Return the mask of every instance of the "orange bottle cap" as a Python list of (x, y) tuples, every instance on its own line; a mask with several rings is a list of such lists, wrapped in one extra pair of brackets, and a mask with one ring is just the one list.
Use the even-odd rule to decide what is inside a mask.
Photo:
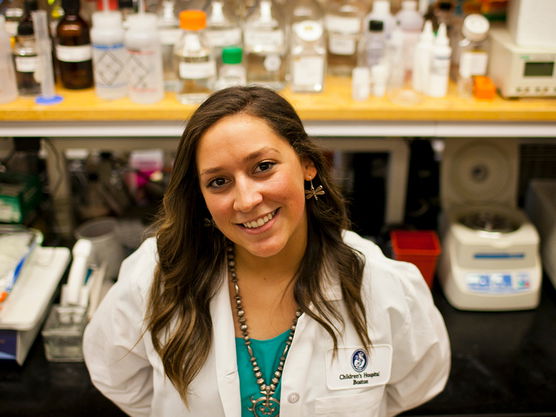
[(486, 76), (473, 76), (473, 94), (475, 98), (484, 99), (493, 99), (496, 94), (496, 87), (491, 78)]
[(179, 13), (180, 28), (187, 30), (200, 30), (206, 28), (206, 13), (201, 10), (184, 10)]

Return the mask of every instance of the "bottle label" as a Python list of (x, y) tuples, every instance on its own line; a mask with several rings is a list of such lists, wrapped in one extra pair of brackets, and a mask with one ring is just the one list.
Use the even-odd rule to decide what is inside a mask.
[(87, 61), (92, 59), (92, 49), (90, 44), (86, 45), (74, 46), (56, 45), (56, 55), (59, 60), (65, 62), (80, 62)]
[(345, 35), (329, 33), (329, 39), (328, 48), (331, 53), (339, 55), (353, 55), (356, 51), (356, 40), (353, 36), (349, 35)]
[(450, 62), (450, 56), (433, 56), (431, 64), (430, 73), (439, 76), (446, 76), (449, 74)]
[(258, 52), (282, 50), (284, 37), (283, 31), (279, 30), (268, 31), (253, 29), (245, 29), (245, 46), (247, 50)]
[(9, 35), (12, 36), (16, 36), (17, 34), (18, 21), (5, 21), (5, 28)]
[(128, 75), (128, 84), (131, 92), (141, 94), (156, 93), (162, 85), (162, 73), (158, 64), (160, 57), (155, 50), (140, 50), (128, 49), (129, 56), (127, 73)]
[(327, 15), (325, 19), (326, 28), (330, 32), (337, 32), (341, 33), (358, 35), (360, 31), (361, 25), (360, 19), (356, 17), (347, 17), (341, 16)]
[(475, 75), (485, 75), (487, 70), (488, 56), (486, 52), (480, 51), (471, 51), (467, 52), (462, 52), (460, 59), (459, 74), (463, 77), (469, 77)]
[(239, 28), (231, 28), (233, 29), (219, 30), (206, 30), (205, 34), (208, 44), (212, 47), (222, 47), (232, 45), (241, 45), (241, 32)]
[(38, 56), (15, 56), (15, 68), (17, 72), (23, 72), (32, 73), (36, 71), (38, 67), (39, 61)]
[(322, 85), (324, 77), (324, 56), (314, 56), (306, 57), (300, 56), (298, 57), (294, 57), (293, 61), (292, 82), (294, 86)]
[(127, 53), (124, 47), (123, 43), (109, 45), (101, 44), (93, 44), (93, 64), (95, 82), (98, 86), (112, 88), (123, 87), (126, 83), (125, 68), (125, 64), (127, 57)]
[(211, 60), (207, 62), (179, 62), (179, 75), (181, 79), (201, 79), (213, 77), (216, 73), (215, 62)]
[(168, 28), (166, 29), (159, 29), (159, 33), (161, 45), (175, 45), (175, 44), (179, 38), (181, 31), (179, 28)]

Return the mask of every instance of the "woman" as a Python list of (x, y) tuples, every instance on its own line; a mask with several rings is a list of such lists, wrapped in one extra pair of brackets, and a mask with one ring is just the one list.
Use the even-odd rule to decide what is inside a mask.
[(122, 264), (119, 279), (98, 309), (84, 336), (84, 354), (93, 382), (109, 398), (131, 416), (334, 416), (390, 416), (420, 404), (442, 391), (449, 371), (449, 344), (444, 323), (416, 266), (387, 259), (374, 244), (349, 231), (344, 202), (330, 178), (322, 152), (310, 141), (293, 107), (273, 91), (259, 87), (234, 87), (214, 93), (195, 112), (188, 123), (180, 143), (156, 233)]

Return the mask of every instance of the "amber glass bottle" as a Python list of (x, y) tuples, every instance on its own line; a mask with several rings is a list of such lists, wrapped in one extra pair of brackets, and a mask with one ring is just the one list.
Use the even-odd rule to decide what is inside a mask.
[(56, 54), (59, 67), (60, 77), (63, 87), (70, 89), (83, 89), (93, 87), (92, 52), (89, 31), (89, 27), (85, 20), (79, 16), (80, 4), (80, 0), (62, 0), (62, 7), (64, 10), (64, 15), (58, 23), (56, 30), (57, 41), (56, 48)]

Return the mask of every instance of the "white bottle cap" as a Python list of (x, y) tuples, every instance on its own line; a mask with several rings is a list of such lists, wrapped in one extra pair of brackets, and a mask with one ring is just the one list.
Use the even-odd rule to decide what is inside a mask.
[(127, 17), (127, 24), (129, 28), (133, 28), (137, 30), (147, 31), (150, 30), (155, 31), (157, 28), (157, 15), (150, 13), (141, 13), (139, 14), (132, 14)]
[(390, 14), (390, 4), (389, 0), (375, 0), (373, 3), (372, 15), (373, 14), (386, 15)]
[(449, 44), (449, 40), (447, 34), (447, 28), (445, 24), (446, 23), (440, 23), (437, 33), (435, 41), (435, 45), (444, 46), (450, 45)]
[(93, 27), (109, 28), (120, 27), (122, 23), (122, 17), (121, 12), (117, 11), (98, 11), (93, 13), (92, 18)]
[(484, 40), (487, 36), (490, 26), (489, 22), (483, 15), (477, 14), (469, 14), (464, 20), (462, 30), (463, 35), (469, 40), (478, 42)]
[(401, 8), (404, 10), (416, 11), (417, 9), (417, 2), (414, 0), (404, 0), (402, 3)]

